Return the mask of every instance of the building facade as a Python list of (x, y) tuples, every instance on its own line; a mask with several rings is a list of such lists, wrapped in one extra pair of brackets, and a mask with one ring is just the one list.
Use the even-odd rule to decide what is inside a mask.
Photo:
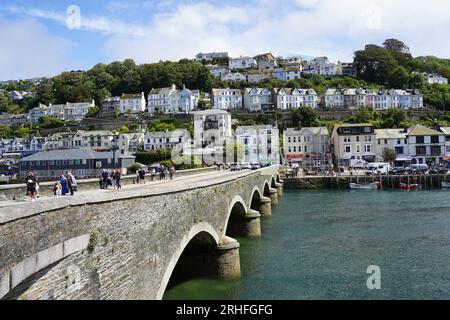
[(338, 165), (342, 166), (357, 167), (361, 166), (366, 162), (376, 162), (376, 134), (373, 125), (369, 124), (343, 124), (334, 126), (333, 133), (331, 139), (334, 161)]
[(198, 103), (200, 96), (200, 92), (197, 90), (188, 90), (185, 86), (180, 90), (177, 89), (176, 85), (173, 84), (171, 87), (165, 88), (156, 89), (152, 89), (148, 97), (148, 110), (151, 115), (157, 112), (160, 112), (168, 114), (171, 113), (184, 113), (188, 114), (193, 110), (198, 107)]
[(214, 109), (224, 110), (241, 109), (243, 101), (241, 91), (238, 89), (233, 89), (228, 88), (224, 89), (212, 89), (212, 101)]
[(332, 158), (330, 150), (330, 139), (328, 129), (325, 127), (311, 127), (309, 128), (287, 128), (283, 134), (283, 145), (285, 160), (285, 164), (291, 165), (295, 163), (299, 164), (300, 167), (311, 169), (321, 169), (330, 168), (332, 163)]
[(313, 108), (317, 108), (318, 97), (316, 92), (312, 89), (284, 88), (274, 88), (272, 91), (272, 97), (275, 105), (278, 110), (283, 110), (296, 109), (305, 106)]
[(407, 136), (409, 148), (409, 156), (410, 154), (412, 164), (420, 164), (437, 165), (443, 163), (446, 153), (445, 142), (446, 144), (446, 138), (443, 132), (428, 128), (421, 125), (416, 125), (409, 130), (406, 136)]
[(146, 132), (144, 139), (144, 151), (154, 151), (164, 149), (182, 148), (186, 143), (190, 137), (190, 133), (184, 129), (180, 129), (173, 131), (151, 132)]
[(146, 103), (144, 94), (143, 92), (139, 94), (123, 94), (120, 99), (120, 113), (125, 114), (129, 113), (134, 114), (139, 114), (145, 112), (146, 108)]
[[(127, 168), (135, 163), (135, 157), (130, 155), (123, 155), (118, 152), (114, 155), (113, 152), (96, 152), (86, 148), (76, 149), (56, 150), (40, 152), (25, 158), (19, 160), (19, 173), (20, 177), (25, 177), (31, 170), (39, 178), (51, 178), (55, 179), (70, 170), (78, 178), (99, 177), (104, 170), (120, 169), (126, 175)], [(113, 160), (115, 157), (115, 164)]]
[(224, 58), (228, 58), (228, 52), (213, 52), (211, 53), (198, 53), (195, 58), (198, 61), (210, 61), (214, 59)]
[(237, 160), (241, 163), (251, 163), (278, 164), (280, 163), (279, 145), (279, 131), (277, 127), (267, 126), (238, 126), (236, 129), (235, 136), (237, 145), (243, 147), (242, 157)]
[(274, 108), (274, 104), (272, 98), (272, 94), (270, 90), (265, 88), (246, 88), (244, 91), (244, 108), (251, 112), (255, 112), (273, 110)]
[(257, 68), (257, 62), (254, 58), (250, 57), (244, 57), (240, 56), (242, 57), (230, 59), (229, 61), (229, 65), (230, 69), (234, 70), (235, 69), (244, 69)]

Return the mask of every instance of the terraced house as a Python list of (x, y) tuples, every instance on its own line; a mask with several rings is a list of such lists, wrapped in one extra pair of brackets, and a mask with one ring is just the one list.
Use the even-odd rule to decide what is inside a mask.
[(282, 110), (295, 109), (299, 108), (303, 106), (307, 106), (316, 109), (317, 107), (318, 97), (316, 92), (312, 89), (285, 88), (274, 88), (272, 91), (272, 97), (277, 109)]
[(239, 89), (233, 89), (228, 88), (224, 89), (212, 89), (212, 100), (214, 109), (224, 110), (241, 109), (243, 106), (243, 100), (241, 92)]
[(435, 165), (443, 163), (446, 154), (445, 145), (445, 135), (443, 132), (428, 128), (421, 125), (416, 125), (408, 131), (407, 135), (409, 150), (409, 156), (410, 154), (412, 164), (422, 164)]
[(272, 100), (272, 94), (270, 90), (266, 88), (246, 88), (244, 91), (244, 108), (251, 112), (256, 112), (270, 110), (274, 109), (274, 104)]

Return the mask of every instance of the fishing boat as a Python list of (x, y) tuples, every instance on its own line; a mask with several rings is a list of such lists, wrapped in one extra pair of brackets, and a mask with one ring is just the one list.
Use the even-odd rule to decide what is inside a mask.
[(411, 191), (416, 190), (420, 188), (420, 185), (416, 184), (409, 184), (401, 183), (400, 185), (400, 189), (402, 190)]
[(365, 190), (370, 189), (374, 190), (375, 189), (379, 189), (380, 187), (380, 186), (379, 182), (373, 182), (375, 183), (368, 184), (364, 184), (350, 183), (350, 189), (360, 190), (367, 189)]
[(450, 188), (450, 182), (441, 182), (442, 189), (443, 188)]

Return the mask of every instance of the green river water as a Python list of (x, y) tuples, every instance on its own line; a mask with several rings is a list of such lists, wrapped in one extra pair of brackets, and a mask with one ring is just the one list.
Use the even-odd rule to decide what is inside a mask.
[[(274, 208), (272, 217), (262, 219), (262, 238), (258, 240), (237, 239), (241, 244), (240, 252), (242, 276), (239, 281), (222, 281), (197, 279), (169, 285), (164, 299), (244, 299), (281, 300), (304, 299), (450, 299), (450, 191), (420, 191), (412, 192), (390, 191), (322, 191), (286, 191), (279, 205)], [(372, 265), (380, 266), (381, 272), (381, 290), (371, 290), (367, 289), (367, 268)]]

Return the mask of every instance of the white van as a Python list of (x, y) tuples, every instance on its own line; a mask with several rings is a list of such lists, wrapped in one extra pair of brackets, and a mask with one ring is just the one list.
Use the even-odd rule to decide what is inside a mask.
[(387, 174), (391, 169), (391, 165), (388, 163), (368, 163), (366, 166), (366, 175), (376, 175), (383, 174), (381, 175)]

